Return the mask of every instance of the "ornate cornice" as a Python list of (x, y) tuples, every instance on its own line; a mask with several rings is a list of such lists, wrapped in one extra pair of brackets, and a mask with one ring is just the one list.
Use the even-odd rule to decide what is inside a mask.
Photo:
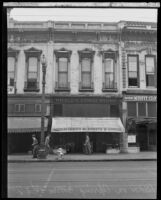
[(54, 50), (54, 53), (56, 57), (57, 62), (59, 58), (64, 57), (68, 59), (68, 62), (70, 62), (70, 59), (72, 51), (70, 50), (64, 49), (66, 48), (62, 48), (58, 50)]
[(92, 62), (93, 60), (93, 56), (94, 58), (95, 51), (94, 51), (90, 48), (86, 48), (82, 50), (80, 50), (78, 51), (79, 57), (79, 59), (80, 63), (82, 59), (85, 58), (90, 58)]

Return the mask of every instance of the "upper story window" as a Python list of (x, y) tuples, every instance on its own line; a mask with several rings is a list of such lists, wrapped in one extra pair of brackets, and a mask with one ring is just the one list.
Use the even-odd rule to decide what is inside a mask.
[(155, 81), (155, 56), (151, 55), (148, 56), (148, 54), (145, 58), (146, 66), (146, 85), (147, 87), (151, 86), (149, 87), (154, 87), (156, 86)]
[(114, 88), (114, 64), (112, 59), (105, 59), (104, 63), (105, 73), (105, 88), (110, 88), (108, 89)]
[(16, 80), (17, 66), (17, 62), (18, 52), (20, 51), (16, 50), (15, 50), (11, 48), (9, 48), (8, 51), (8, 58), (7, 62), (8, 74), (8, 86), (12, 87), (16, 92)]
[(95, 52), (90, 49), (84, 49), (86, 50), (78, 51), (79, 56), (80, 68), (80, 83), (79, 88), (80, 92), (81, 90), (86, 91), (93, 91), (94, 87), (93, 86), (93, 60), (94, 54)]
[(101, 90), (106, 91), (117, 91), (117, 87), (116, 76), (117, 78), (116, 69), (116, 58), (117, 52), (110, 50), (106, 51), (101, 51), (102, 55), (103, 63), (103, 80), (102, 78), (103, 84), (103, 89)]
[(10, 86), (14, 86), (15, 76), (15, 57), (8, 57), (8, 85)]
[(138, 63), (138, 55), (128, 55), (128, 86), (131, 87), (139, 87), (139, 75), (138, 68), (139, 70)]
[(56, 68), (56, 81), (55, 86), (56, 84), (55, 90), (58, 91), (70, 91), (70, 78), (69, 74), (70, 76), (69, 70), (70, 72), (70, 61), (71, 51), (67, 50), (63, 48), (64, 49), (56, 50), (54, 51), (56, 58), (56, 65), (57, 63)]
[(66, 58), (59, 58), (58, 67), (58, 87), (61, 88), (67, 88), (68, 86), (68, 59)]
[(39, 91), (40, 72), (40, 57), (42, 52), (41, 50), (37, 50), (37, 49), (32, 48), (30, 49), (25, 51), (26, 59), (26, 67), (25, 82), (25, 86), (24, 91)]

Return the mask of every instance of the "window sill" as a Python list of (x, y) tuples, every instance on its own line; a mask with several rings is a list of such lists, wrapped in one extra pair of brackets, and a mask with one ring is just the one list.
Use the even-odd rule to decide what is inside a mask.
[(94, 89), (92, 88), (81, 88), (80, 87), (79, 92), (94, 92)]
[(24, 88), (24, 92), (39, 92), (40, 90), (41, 89), (29, 88), (31, 89), (27, 88)]
[(118, 92), (118, 89), (116, 88), (104, 88), (103, 87), (102, 92)]
[(70, 88), (55, 88), (55, 92), (70, 92)]

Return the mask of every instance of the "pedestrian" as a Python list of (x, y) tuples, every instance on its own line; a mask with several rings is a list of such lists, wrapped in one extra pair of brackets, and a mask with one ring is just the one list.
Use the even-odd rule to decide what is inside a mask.
[(45, 139), (45, 145), (47, 153), (48, 154), (49, 154), (50, 148), (50, 143), (49, 145), (50, 141), (51, 134), (48, 134)]
[(86, 134), (85, 145), (84, 143), (85, 147), (85, 153), (87, 154), (91, 154), (91, 148), (90, 139), (88, 133)]
[(32, 136), (33, 141), (32, 145), (33, 149), (33, 158), (37, 158), (38, 146), (38, 141), (34, 133)]

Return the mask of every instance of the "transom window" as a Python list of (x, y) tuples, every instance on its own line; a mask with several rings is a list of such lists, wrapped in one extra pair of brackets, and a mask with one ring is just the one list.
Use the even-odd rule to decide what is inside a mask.
[(131, 86), (134, 87), (138, 87), (138, 56), (136, 55), (128, 55), (128, 83), (131, 88)]
[(155, 85), (155, 62), (154, 58), (156, 57), (153, 56), (146, 56), (146, 86), (150, 86), (154, 87)]
[(8, 57), (8, 85), (10, 86), (14, 86), (15, 76), (15, 57)]

